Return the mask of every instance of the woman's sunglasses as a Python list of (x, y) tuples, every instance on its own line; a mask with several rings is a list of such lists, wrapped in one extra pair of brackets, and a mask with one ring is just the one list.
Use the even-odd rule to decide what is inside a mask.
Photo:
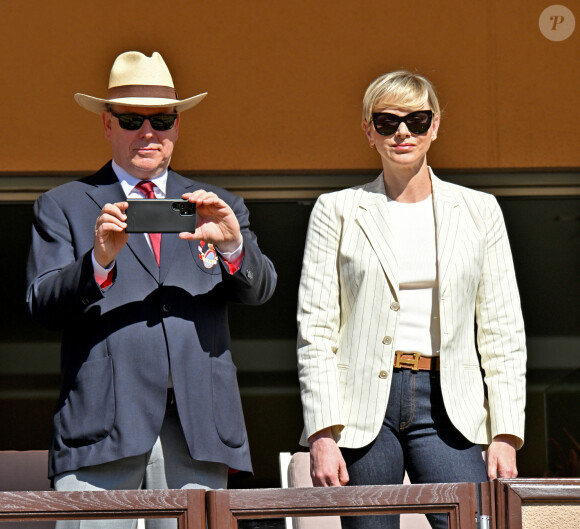
[(119, 124), (122, 129), (129, 130), (136, 130), (140, 129), (146, 119), (150, 122), (152, 128), (157, 131), (166, 131), (172, 129), (177, 118), (177, 113), (169, 114), (141, 115), (142, 114), (122, 114), (111, 111), (111, 114), (119, 120)]
[(376, 131), (380, 134), (386, 136), (394, 134), (398, 129), (402, 121), (411, 133), (416, 134), (421, 134), (427, 132), (431, 125), (433, 114), (432, 110), (420, 110), (408, 114), (404, 116), (400, 116), (390, 113), (372, 113), (372, 121)]

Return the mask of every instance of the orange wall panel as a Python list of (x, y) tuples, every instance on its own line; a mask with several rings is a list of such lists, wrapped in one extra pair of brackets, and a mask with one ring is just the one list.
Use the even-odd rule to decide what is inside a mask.
[(5, 0), (0, 34), (4, 131), (1, 172), (92, 171), (110, 157), (98, 116), (81, 109), (72, 99), (75, 91), (105, 97), (110, 66), (120, 52), (135, 49), (148, 54), (160, 50), (172, 72), (181, 97), (208, 90), (209, 96), (199, 106), (183, 115), (173, 167), (183, 170), (212, 171), (297, 171), (371, 170), (381, 165), (368, 147), (360, 128), (361, 99), (367, 85), (380, 74), (403, 67), (420, 71), (436, 84), (444, 111), (439, 137), (429, 156), (434, 167), (457, 169), (565, 168), (580, 166), (580, 139), (578, 98), (580, 50), (578, 30), (564, 42), (551, 42), (539, 31), (538, 20), (547, 3), (536, 0), (415, 1), (402, 3), (389, 0), (295, 0), (288, 2), (259, 0), (211, 2), (176, 0), (170, 2), (123, 0), (37, 2), (32, 0)]

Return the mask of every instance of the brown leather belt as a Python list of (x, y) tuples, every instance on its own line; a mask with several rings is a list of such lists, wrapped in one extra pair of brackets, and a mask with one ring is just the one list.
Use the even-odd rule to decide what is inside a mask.
[(394, 366), (396, 368), (404, 368), (414, 370), (428, 370), (428, 371), (440, 369), (440, 357), (426, 357), (417, 352), (413, 352), (395, 351)]

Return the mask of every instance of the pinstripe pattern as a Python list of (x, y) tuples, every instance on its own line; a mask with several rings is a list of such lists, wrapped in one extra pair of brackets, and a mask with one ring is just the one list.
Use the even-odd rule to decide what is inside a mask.
[[(298, 363), (305, 427), (301, 442), (317, 431), (332, 426), (339, 445), (354, 448), (369, 444), (378, 434), (387, 407), (394, 353), (391, 338), (395, 336), (399, 312), (393, 302), (398, 302), (397, 260), (395, 255), (382, 173), (376, 180), (364, 186), (321, 195), (313, 209), (308, 230), (299, 294), (298, 323)], [(523, 439), (524, 426), (526, 349), (522, 315), (509, 244), (500, 208), (493, 196), (444, 182), (432, 174), (437, 240), (441, 330), (441, 385), (446, 409), (454, 425), (472, 442), (486, 444), (497, 434), (508, 433)], [(477, 339), (489, 400), (484, 399), (484, 387), (475, 345), (474, 318), (477, 322)]]

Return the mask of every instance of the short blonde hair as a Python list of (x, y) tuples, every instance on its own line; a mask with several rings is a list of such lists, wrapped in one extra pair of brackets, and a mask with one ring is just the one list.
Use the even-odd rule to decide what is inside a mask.
[(373, 111), (380, 105), (405, 110), (417, 110), (428, 103), (433, 113), (440, 116), (440, 107), (434, 87), (430, 81), (424, 77), (406, 70), (401, 70), (384, 74), (371, 83), (367, 89), (363, 98), (363, 121), (370, 123)]

